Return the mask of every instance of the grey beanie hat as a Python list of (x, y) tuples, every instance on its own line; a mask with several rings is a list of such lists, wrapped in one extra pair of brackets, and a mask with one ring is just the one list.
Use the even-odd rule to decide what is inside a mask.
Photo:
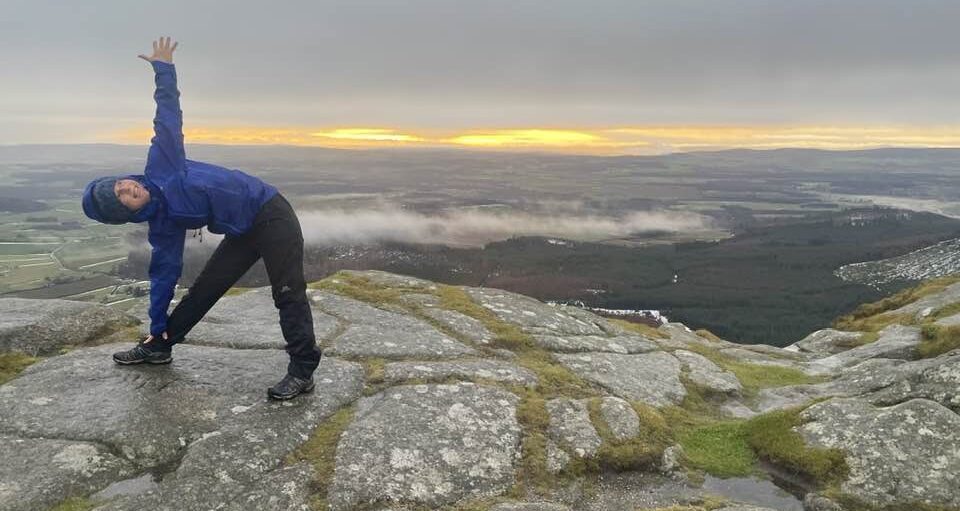
[(118, 179), (114, 177), (106, 177), (98, 179), (93, 189), (93, 197), (97, 207), (104, 220), (109, 223), (122, 223), (129, 222), (132, 216), (132, 212), (120, 202), (115, 193), (114, 188)]

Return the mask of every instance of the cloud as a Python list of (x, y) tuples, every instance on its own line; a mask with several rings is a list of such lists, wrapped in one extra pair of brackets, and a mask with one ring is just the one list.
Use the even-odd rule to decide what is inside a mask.
[(436, 215), (427, 215), (394, 207), (372, 210), (333, 210), (305, 211), (298, 213), (306, 242), (310, 244), (356, 244), (380, 241), (392, 241), (463, 246), (481, 246), (486, 243), (516, 236), (545, 236), (594, 241), (656, 231), (681, 232), (705, 229), (709, 224), (709, 219), (693, 213), (679, 212), (633, 212), (618, 218), (590, 215), (583, 215), (511, 212), (505, 213), (478, 210), (458, 211)]

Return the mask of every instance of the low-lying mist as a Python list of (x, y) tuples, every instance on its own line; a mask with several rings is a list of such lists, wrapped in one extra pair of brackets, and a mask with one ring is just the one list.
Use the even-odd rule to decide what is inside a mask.
[(517, 236), (543, 236), (585, 241), (596, 241), (652, 232), (685, 232), (706, 229), (711, 220), (698, 214), (686, 212), (633, 212), (620, 217), (611, 217), (586, 214), (572, 214), (568, 211), (553, 214), (545, 213), (503, 212), (468, 210), (428, 215), (395, 207), (371, 210), (338, 210), (302, 211), (298, 213), (306, 243), (318, 245), (341, 244), (358, 244), (381, 241), (439, 244), (455, 246), (482, 246), (487, 243)]

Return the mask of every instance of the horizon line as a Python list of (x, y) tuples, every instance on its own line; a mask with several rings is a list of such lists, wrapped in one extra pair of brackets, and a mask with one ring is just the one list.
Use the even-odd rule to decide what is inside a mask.
[[(705, 154), (741, 151), (758, 152), (771, 152), (788, 150), (833, 153), (842, 153), (899, 150), (934, 151), (951, 151), (960, 150), (960, 144), (948, 146), (901, 145), (885, 145), (833, 148), (794, 146), (764, 147), (736, 146), (680, 149), (654, 153), (577, 152), (573, 150), (550, 150), (546, 148), (526, 147), (481, 147), (438, 145), (382, 145), (348, 146), (282, 143), (249, 143), (195, 142), (185, 141), (186, 146), (250, 148), (276, 148), (311, 149), (356, 152), (396, 151), (401, 152), (429, 152), (433, 151), (520, 155), (538, 155), (609, 158), (638, 157), (653, 157), (686, 154)], [(107, 141), (93, 142), (38, 142), (10, 143), (0, 142), (0, 148), (43, 146), (98, 146), (149, 147), (150, 143)]]

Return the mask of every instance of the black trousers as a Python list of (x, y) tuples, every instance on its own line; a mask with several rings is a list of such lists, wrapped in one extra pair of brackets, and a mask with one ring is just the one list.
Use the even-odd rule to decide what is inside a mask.
[(303, 239), (300, 224), (289, 202), (279, 193), (262, 206), (256, 217), (252, 229), (240, 237), (225, 237), (221, 242), (185, 296), (177, 305), (169, 317), (167, 327), (168, 339), (155, 339), (153, 349), (168, 349), (182, 340), (210, 309), (245, 273), (262, 256), (270, 280), (274, 303), (279, 312), (280, 324), (290, 359), (287, 372), (301, 378), (309, 378), (320, 363), (321, 352), (316, 343), (311, 310), (306, 294), (306, 285), (303, 270)]

